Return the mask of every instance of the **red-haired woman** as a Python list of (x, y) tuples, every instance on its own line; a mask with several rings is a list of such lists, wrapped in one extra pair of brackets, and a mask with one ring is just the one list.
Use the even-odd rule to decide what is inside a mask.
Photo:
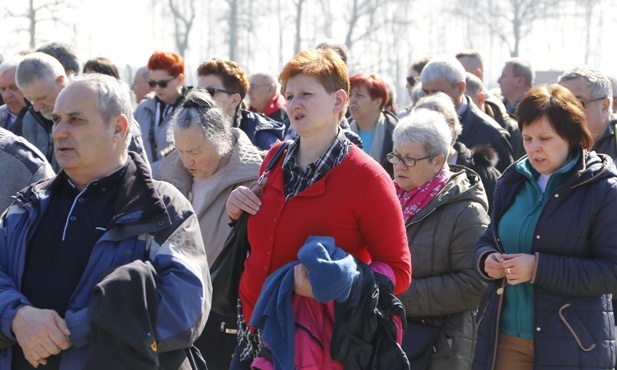
[(359, 73), (350, 78), (351, 91), (349, 99), (349, 111), (352, 121), (350, 125), (352, 130), (361, 137), (364, 151), (384, 167), (391, 177), (393, 176), (393, 165), (387, 160), (386, 155), (392, 151), (392, 133), (398, 118), (392, 113), (383, 109), (390, 98), (387, 85), (383, 79), (377, 74)]
[[(332, 274), (321, 274), (322, 270), (305, 262), (302, 256), (311, 246), (323, 252), (329, 239), (329, 247), (342, 257), (339, 262), (347, 258), (356, 260), (358, 268), (367, 267), (377, 273), (367, 272), (374, 279), (386, 278), (388, 287), (398, 293), (405, 291), (410, 284), (411, 274), (410, 256), (400, 207), (393, 184), (387, 173), (371, 158), (346, 138), (339, 125), (346, 109), (349, 84), (347, 69), (341, 58), (333, 50), (307, 50), (296, 55), (283, 69), (279, 77), (287, 102), (287, 111), (293, 128), (298, 136), (269, 173), (263, 191), (255, 193), (242, 185), (232, 192), (227, 202), (227, 212), (232, 219), (237, 219), (244, 211), (249, 213), (247, 232), (251, 248), (240, 283), (239, 291), (242, 314), (239, 318), (239, 341), (231, 369), (249, 368), (265, 342), (279, 368), (296, 368), (343, 369), (341, 355), (344, 345), (337, 345), (336, 334), (333, 330), (335, 299), (344, 305), (347, 300), (345, 294), (329, 299), (321, 295), (323, 289), (338, 289), (348, 293), (348, 278), (356, 272), (355, 268)], [(290, 275), (286, 275), (294, 293), (291, 299), (294, 322), (287, 322), (285, 317), (275, 315), (274, 320), (292, 331), (291, 335), (268, 337), (268, 330), (258, 331), (253, 324), (268, 316), (260, 303), (270, 297), (267, 293), (273, 281), (286, 267)], [(344, 320), (368, 320), (351, 326), (344, 326), (342, 338), (349, 338), (354, 329), (371, 327), (374, 312), (343, 315)], [(365, 348), (364, 359), (370, 358), (374, 351), (360, 345), (361, 339), (354, 337), (355, 348)], [(312, 236), (326, 237), (321, 249), (307, 238)], [(361, 294), (361, 300), (369, 306), (375, 294)], [(257, 357), (254, 367), (261, 369), (268, 355)], [(266, 165), (278, 149), (280, 143), (271, 149), (264, 161)], [(394, 340), (385, 334), (368, 339)], [(375, 361), (388, 360), (375, 354)], [(330, 341), (337, 354), (330, 353)], [(377, 368), (394, 368), (385, 364)], [(380, 297), (387, 296), (385, 287)]]
[(172, 143), (168, 134), (169, 121), (174, 111), (188, 90), (182, 86), (185, 80), (184, 71), (184, 60), (180, 55), (170, 52), (155, 51), (151, 56), (147, 65), (150, 75), (148, 83), (153, 89), (155, 95), (142, 101), (135, 110), (134, 116), (141, 127), (143, 141), (152, 169), (153, 178), (160, 179), (158, 168), (162, 159), (162, 152), (169, 147)]

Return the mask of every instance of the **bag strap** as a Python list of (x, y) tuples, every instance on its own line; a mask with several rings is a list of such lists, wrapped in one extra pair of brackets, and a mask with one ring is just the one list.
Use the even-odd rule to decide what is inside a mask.
[(271, 158), (268, 164), (265, 169), (264, 173), (268, 172), (274, 167), (281, 157), (285, 151), (289, 146), (291, 142), (289, 141), (283, 141), (281, 145), (277, 148), (277, 150)]
[(290, 146), (291, 141), (283, 141), (281, 145), (277, 149), (277, 150), (271, 158), (264, 171), (258, 179), (254, 186), (261, 186), (264, 180), (268, 174), (274, 167), (278, 162), (287, 148)]

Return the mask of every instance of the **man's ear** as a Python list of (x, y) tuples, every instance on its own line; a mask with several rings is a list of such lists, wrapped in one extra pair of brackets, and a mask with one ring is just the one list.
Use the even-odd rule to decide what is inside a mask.
[(179, 85), (183, 85), (185, 80), (185, 78), (184, 74), (180, 73), (178, 76)]
[(119, 139), (119, 141), (124, 141), (128, 132), (130, 126), (130, 122), (128, 118), (124, 114), (120, 114), (114, 118), (112, 122), (114, 129), (114, 139)]
[(601, 101), (600, 102), (602, 109), (602, 113), (604, 114), (608, 114), (612, 113), (612, 106), (611, 101), (609, 97), (607, 97)]
[(481, 105), (485, 103), (486, 97), (486, 96), (485, 92), (481, 91), (477, 93), (477, 99), (478, 101)]

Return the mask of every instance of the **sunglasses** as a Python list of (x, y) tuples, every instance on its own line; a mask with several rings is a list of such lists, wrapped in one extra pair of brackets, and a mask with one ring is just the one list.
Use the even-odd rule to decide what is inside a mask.
[(204, 88), (209, 94), (212, 98), (217, 92), (219, 92), (225, 93), (230, 95), (237, 94), (233, 91), (223, 89), (211, 87)]
[(414, 86), (419, 80), (419, 77), (409, 76), (405, 78), (407, 82), (410, 86)]
[(157, 85), (161, 87), (162, 88), (166, 88), (171, 81), (178, 77), (179, 76), (174, 76), (169, 78), (158, 81), (152, 80), (148, 80), (148, 84), (151, 88), (155, 88)]

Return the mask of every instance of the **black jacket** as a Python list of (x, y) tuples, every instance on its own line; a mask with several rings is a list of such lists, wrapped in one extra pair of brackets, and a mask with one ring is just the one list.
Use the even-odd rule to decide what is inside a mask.
[(409, 369), (409, 363), (405, 354), (396, 341), (396, 327), (392, 320), (392, 315), (398, 315), (406, 326), (404, 307), (398, 298), (393, 295), (393, 284), (388, 278), (378, 273), (374, 273), (370, 267), (360, 261), (356, 260), (360, 274), (346, 302), (335, 304), (335, 323), (331, 343), (331, 355), (334, 360), (342, 361), (345, 369), (375, 369)]
[[(617, 171), (612, 159), (606, 155), (582, 151), (582, 156), (573, 175), (550, 196), (543, 208), (534, 231), (532, 251), (537, 257), (537, 267), (532, 281), (534, 292), (534, 369), (613, 369), (615, 365), (615, 325), (610, 294), (617, 292), (617, 216)], [(505, 279), (493, 280), (486, 275), (483, 268), (486, 257), (496, 251), (503, 252), (497, 229), (502, 216), (511, 206), (520, 190), (528, 179), (513, 166), (505, 171), (497, 183), (491, 217), (491, 224), (477, 244), (474, 259), (475, 269), (489, 282), (478, 311), (478, 331), (473, 370), (488, 370), (494, 368), (495, 356), (503, 296), (502, 291), (506, 284)]]
[(460, 117), (460, 121), (463, 129), (461, 134), (457, 139), (473, 151), (475, 147), (482, 145), (489, 145), (497, 152), (499, 159), (496, 168), (502, 172), (513, 162), (513, 151), (509, 141), (509, 135), (507, 131), (502, 128), (491, 118), (479, 109), (471, 100), (468, 96), (464, 96), (468, 104), (467, 108)]
[(497, 156), (494, 150), (488, 146), (477, 147), (475, 152), (470, 151), (465, 145), (459, 142), (457, 142), (452, 146), (458, 153), (456, 164), (464, 166), (472, 170), (478, 174), (484, 186), (488, 201), (489, 208), (493, 201), (493, 195), (496, 183), (501, 174), (501, 173), (495, 166), (497, 162)]

